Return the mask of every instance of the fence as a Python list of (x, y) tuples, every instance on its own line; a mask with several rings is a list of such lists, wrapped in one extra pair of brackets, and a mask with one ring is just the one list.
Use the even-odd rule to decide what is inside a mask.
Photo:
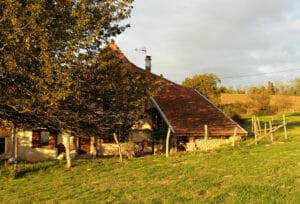
[[(273, 119), (268, 121), (264, 123), (264, 129), (261, 128), (261, 123), (258, 117), (254, 116), (252, 116), (252, 126), (251, 130), (254, 134), (254, 141), (247, 145), (249, 146), (254, 144), (258, 144), (258, 141), (263, 140), (261, 139), (266, 138), (269, 136), (272, 143), (274, 142), (274, 140), (273, 133), (274, 133), (280, 129), (283, 128), (284, 130), (284, 135), (286, 140), (288, 139), (287, 132), (285, 115), (283, 113), (283, 120), (282, 122), (278, 124), (274, 124), (274, 123)], [(269, 127), (267, 127), (268, 125), (269, 123)]]

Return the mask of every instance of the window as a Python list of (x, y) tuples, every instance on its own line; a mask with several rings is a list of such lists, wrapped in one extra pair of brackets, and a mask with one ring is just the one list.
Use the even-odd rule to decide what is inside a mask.
[(40, 146), (48, 146), (49, 144), (49, 140), (50, 132), (45, 131), (41, 131), (40, 134)]
[(0, 138), (0, 155), (4, 153), (5, 153), (5, 138)]
[(53, 148), (56, 147), (57, 143), (57, 133), (49, 132), (48, 130), (44, 129), (40, 130), (36, 130), (32, 131), (32, 148), (45, 147)]

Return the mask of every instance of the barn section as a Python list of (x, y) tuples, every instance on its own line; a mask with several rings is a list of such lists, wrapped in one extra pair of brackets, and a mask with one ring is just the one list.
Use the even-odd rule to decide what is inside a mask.
[(232, 141), (232, 137), (234, 133), (234, 129), (237, 128), (237, 137), (240, 138), (247, 135), (247, 131), (245, 130), (217, 107), (200, 93), (193, 89), (181, 86), (168, 80), (163, 79), (160, 83), (160, 91), (154, 95), (152, 100), (167, 126), (172, 130), (171, 137), (172, 148), (176, 151), (183, 149), (189, 151), (199, 149), (204, 149), (204, 139), (205, 130), (204, 126), (207, 125), (208, 129), (208, 149), (212, 149), (218, 147), (223, 144), (229, 143)]

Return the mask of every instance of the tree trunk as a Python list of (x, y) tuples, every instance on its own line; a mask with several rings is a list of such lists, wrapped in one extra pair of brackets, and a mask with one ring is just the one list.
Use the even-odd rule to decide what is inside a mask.
[(64, 142), (64, 143), (66, 154), (67, 168), (70, 169), (72, 165), (71, 163), (70, 150), (70, 133), (68, 132), (64, 132), (64, 130), (62, 134)]
[(118, 140), (117, 135), (116, 133), (113, 133), (113, 136), (115, 141), (118, 146), (120, 159), (121, 163), (123, 163), (123, 160), (122, 156), (121, 147)]
[(13, 145), (13, 150), (14, 166), (14, 170), (17, 171), (18, 155), (18, 137), (16, 133), (16, 125), (14, 122), (12, 128)]

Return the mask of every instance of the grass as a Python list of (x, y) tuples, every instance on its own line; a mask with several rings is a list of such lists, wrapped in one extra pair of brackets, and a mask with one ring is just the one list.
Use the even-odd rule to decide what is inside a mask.
[[(49, 203), (93, 203), (97, 202), (114, 203), (181, 203), (185, 202), (196, 203), (300, 203), (300, 113), (286, 114), (288, 125), (288, 141), (285, 141), (282, 129), (275, 134), (275, 144), (270, 144), (269, 140), (263, 140), (257, 145), (246, 147), (244, 143), (248, 141), (239, 144), (236, 148), (228, 147), (206, 153), (202, 152), (176, 153), (167, 159), (162, 155), (141, 157), (128, 160), (123, 165), (118, 162), (118, 158), (87, 160), (77, 160), (73, 162), (74, 167), (70, 170), (65, 170), (65, 161), (52, 161), (33, 164), (21, 164), (16, 180), (7, 178), (12, 169), (0, 169), (0, 203), (28, 203), (32, 202)], [(272, 117), (262, 117), (261, 121), (266, 121)], [(280, 121), (281, 116), (277, 115), (273, 119)]]

